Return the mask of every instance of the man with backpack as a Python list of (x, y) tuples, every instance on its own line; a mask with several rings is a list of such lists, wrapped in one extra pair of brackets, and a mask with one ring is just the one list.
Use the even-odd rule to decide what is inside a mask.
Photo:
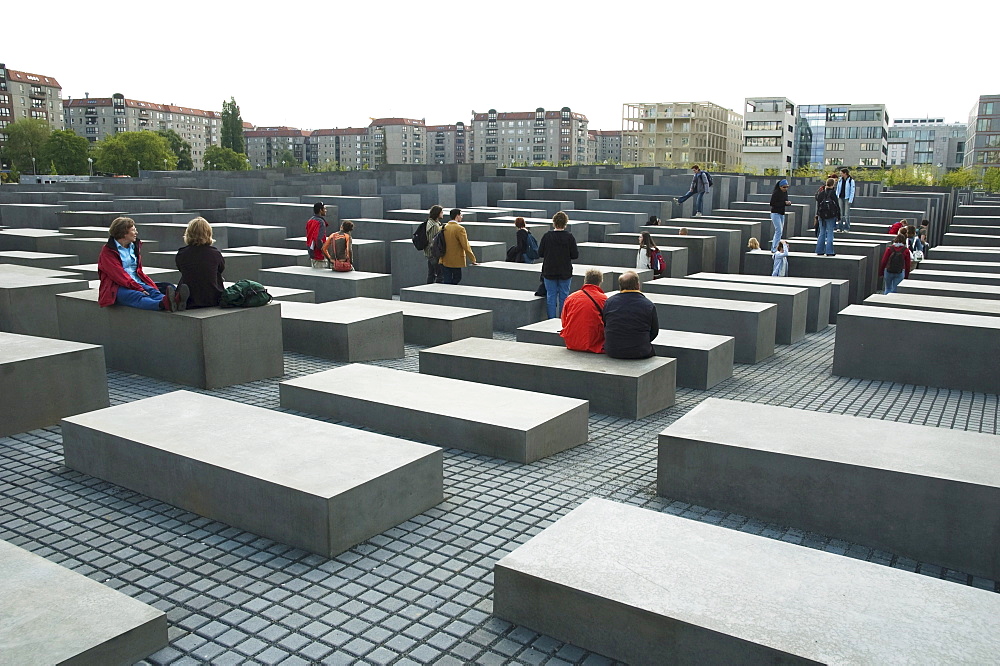
[(884, 278), (884, 294), (896, 293), (898, 284), (910, 274), (911, 263), (910, 252), (906, 245), (906, 237), (899, 233), (884, 253), (879, 266), (879, 276)]
[(695, 198), (695, 217), (702, 217), (703, 204), (703, 200), (706, 193), (710, 191), (713, 183), (712, 179), (709, 173), (700, 169), (698, 165), (692, 166), (693, 175), (692, 182), (689, 191), (681, 197), (674, 200), (679, 204), (681, 204), (694, 195)]
[(833, 241), (834, 229), (837, 221), (840, 217), (840, 209), (834, 189), (837, 179), (832, 177), (827, 179), (825, 187), (816, 194), (818, 225), (816, 255), (835, 256)]
[(322, 249), (327, 237), (328, 224), (325, 218), (327, 211), (323, 202), (315, 202), (313, 208), (315, 214), (306, 222), (306, 242), (312, 268), (326, 268), (328, 264)]

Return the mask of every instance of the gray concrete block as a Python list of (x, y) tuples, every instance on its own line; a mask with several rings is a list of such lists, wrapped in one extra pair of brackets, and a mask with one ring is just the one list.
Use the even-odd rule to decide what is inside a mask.
[(253, 308), (203, 308), (172, 313), (119, 306), (101, 307), (97, 306), (97, 289), (57, 295), (55, 309), (58, 315), (59, 338), (103, 345), (107, 367), (202, 388), (216, 388), (283, 375), (280, 310), (276, 304)]
[(259, 271), (261, 284), (309, 290), (315, 293), (317, 303), (360, 297), (391, 299), (392, 279), (390, 275), (357, 271), (343, 272), (299, 266), (290, 266), (281, 268), (263, 269)]
[(57, 213), (57, 217), (60, 222), (60, 231), (62, 226), (73, 227), (79, 227), (96, 226), (103, 229), (106, 236), (107, 230), (113, 220), (121, 216), (125, 216), (125, 211), (77, 211), (67, 210)]
[(360, 298), (352, 301), (363, 303), (368, 309), (390, 312), (403, 311), (403, 335), (405, 343), (429, 346), (434, 346), (469, 337), (493, 338), (493, 313), (489, 310), (431, 304), (409, 301)]
[(166, 187), (165, 192), (167, 197), (179, 199), (183, 202), (183, 208), (191, 210), (214, 209), (227, 208), (227, 199), (233, 195), (231, 190), (213, 189), (202, 187)]
[(339, 220), (353, 220), (357, 218), (382, 219), (383, 214), (383, 202), (381, 197), (374, 196), (370, 197), (354, 196), (327, 196), (322, 201), (328, 206), (336, 206)]
[[(66, 466), (195, 513), (330, 558), (432, 507), (443, 499), (442, 454), (438, 448), (186, 391), (179, 391), (65, 419), (62, 426)], [(169, 427), (150, 426), (168, 423)]]
[[(348, 422), (391, 434), (448, 448), (455, 448), (523, 463), (530, 463), (586, 442), (588, 438), (588, 405), (585, 401), (460, 380), (363, 365), (350, 365), (284, 382), (279, 385), (282, 407)], [(448, 398), (439, 400), (428, 399), (429, 395)]]
[(0, 251), (19, 251), (61, 253), (61, 241), (72, 236), (70, 235), (50, 230), (36, 229), (2, 229), (0, 233)]
[(26, 228), (56, 230), (62, 223), (56, 213), (67, 210), (67, 205), (61, 204), (8, 203), (10, 204), (0, 204), (0, 223), (9, 228)]
[[(388, 243), (390, 248), (392, 273), (392, 284), (393, 294), (398, 294), (402, 288), (425, 284), (427, 275), (427, 260), (423, 252), (415, 249), (410, 240), (396, 240)], [(507, 247), (504, 243), (475, 241), (470, 241), (470, 245), (479, 262), (501, 262), (505, 261)]]
[(660, 434), (658, 452), (658, 494), (682, 501), (756, 517), (896, 553), (909, 558), (992, 579), (1000, 578), (1000, 534), (995, 521), (1000, 512), (1000, 452), (992, 435), (950, 430), (945, 438), (940, 428), (711, 398), (703, 402)]
[(75, 264), (79, 263), (79, 258), (75, 255), (49, 253), (14, 251), (0, 251), (0, 264), (12, 264), (37, 267), (39, 268), (56, 270), (63, 266)]
[(543, 209), (546, 217), (550, 218), (560, 211), (569, 211), (577, 207), (572, 200), (560, 196), (551, 200), (535, 199), (530, 198), (524, 199), (515, 199), (499, 200), (496, 205), (500, 207), (522, 208)]
[[(109, 241), (107, 237), (101, 238), (68, 236), (60, 241), (61, 253), (79, 256), (79, 262), (86, 264), (97, 263), (101, 251)], [(143, 240), (141, 244), (141, 251), (143, 255), (147, 252), (154, 252), (159, 250), (159, 242), (152, 240), (147, 241)]]
[[(652, 344), (656, 356), (676, 358), (676, 386), (706, 390), (733, 376), (735, 341), (733, 337), (661, 329)], [(517, 342), (565, 346), (563, 338), (559, 335), (562, 325), (560, 319), (554, 318), (516, 329)]]
[[(223, 250), (222, 254), (226, 262), (224, 273), (224, 279), (231, 281), (237, 281), (243, 279), (259, 281), (262, 258), (260, 254), (252, 254), (234, 253)], [(152, 267), (164, 269), (176, 269), (176, 251), (159, 252), (143, 252), (143, 261), (147, 274), (152, 275), (149, 271)]]
[[(714, 258), (715, 272), (726, 273), (739, 273), (740, 257), (744, 249), (740, 244), (741, 234), (736, 230), (728, 229), (688, 228), (688, 233), (697, 236), (711, 236), (715, 238), (715, 254)], [(671, 226), (648, 226), (643, 229), (657, 228), (659, 232), (650, 232), (655, 243), (662, 248), (672, 246), (672, 239), (677, 237), (681, 227)], [(638, 233), (616, 233), (608, 237), (607, 242), (636, 245)], [(686, 245), (677, 245), (681, 247), (690, 247)], [(698, 251), (696, 246), (691, 250)]]
[[(631, 246), (620, 243), (606, 243), (578, 242), (579, 257), (576, 261), (576, 266), (605, 266), (618, 267), (620, 273), (626, 270), (635, 270), (638, 249), (636, 245)], [(689, 266), (690, 252), (685, 248), (669, 248), (663, 247), (661, 253), (667, 266), (665, 274), (672, 277), (682, 277), (690, 270)], [(605, 280), (606, 289), (613, 288), (610, 281)], [(648, 271), (651, 280), (653, 271)]]
[[(669, 224), (676, 228), (686, 227), (691, 232), (695, 229), (725, 229), (738, 231), (741, 235), (738, 244), (739, 248), (740, 270), (735, 272), (744, 271), (744, 253), (750, 238), (757, 238), (759, 242), (767, 239), (762, 237), (762, 221), (748, 221), (725, 218), (713, 219), (699, 217), (697, 218), (675, 218), (670, 220)], [(639, 231), (648, 231), (652, 234), (662, 233), (662, 228), (657, 226), (644, 226)]]
[[(525, 193), (528, 201), (551, 201), (555, 200), (572, 202), (573, 209), (587, 209), (590, 200), (595, 199), (602, 198), (599, 191), (595, 189), (572, 189), (550, 188), (542, 188), (540, 189), (528, 189)], [(502, 202), (497, 205), (506, 205)]]
[(546, 318), (545, 298), (535, 296), (532, 292), (515, 290), (463, 285), (427, 284), (401, 289), (399, 300), (493, 311), (493, 325), (495, 329), (503, 331), (513, 331), (521, 326), (540, 321)]
[[(48, 269), (38, 269), (33, 267), (5, 266), (5, 270), (0, 271), (0, 331), (50, 338), (60, 337), (56, 309), (55, 294), (85, 290), (89, 287), (84, 279), (67, 278), (59, 277), (43, 277), (47, 273), (38, 273)], [(47, 274), (58, 273), (68, 273), (61, 271), (53, 271)]]
[(777, 311), (777, 305), (722, 299), (645, 293), (646, 297), (656, 306), (660, 326), (669, 329), (735, 337), (734, 362), (753, 364), (773, 355), (774, 351)]
[(310, 266), (309, 254), (304, 250), (280, 248), (256, 245), (258, 246), (243, 246), (230, 248), (228, 252), (238, 254), (255, 254), (261, 256), (261, 267), (266, 269), (290, 266)]
[(919, 269), (912, 271), (904, 281), (909, 281), (913, 284), (925, 282), (942, 283), (964, 283), (974, 289), (976, 285), (1000, 286), (1000, 269), (996, 272), (973, 272), (946, 270), (931, 270), (923, 268), (926, 262), (921, 262)]
[[(833, 374), (842, 376), (991, 393), (1000, 392), (1000, 357), (991, 353), (970, 353), (970, 350), (996, 350), (1000, 344), (1000, 320), (992, 316), (909, 310), (861, 305), (851, 305), (839, 314), (833, 364)], [(921, 356), (919, 363), (900, 362), (899, 340), (919, 340), (922, 347), (934, 352)]]
[[(188, 223), (137, 223), (137, 227), (140, 237), (144, 240), (159, 240), (162, 250), (177, 250), (185, 245), (184, 236)], [(221, 225), (213, 225), (212, 230), (215, 246), (221, 250), (227, 249), (230, 245), (228, 235), (228, 227)], [(105, 231), (104, 237), (108, 236)]]
[(998, 649), (997, 619), (1000, 603), (997, 595), (925, 576), (658, 512), (593, 497), (497, 562), (494, 568), (494, 616), (604, 655), (616, 661), (633, 664), (894, 663), (990, 662)]
[(404, 354), (403, 316), (400, 308), (392, 309), (392, 301), (376, 299), (352, 298), (328, 303), (316, 304), (281, 302), (281, 324), (284, 349), (327, 359), (352, 362), (402, 358)]
[(135, 198), (117, 197), (113, 199), (115, 209), (116, 208), (124, 210), (131, 216), (138, 213), (177, 213), (182, 211), (185, 207), (183, 201), (177, 198)]
[[(513, 224), (514, 217), (508, 219), (488, 222), (469, 222), (463, 221), (462, 225), (466, 230), (469, 240), (475, 240), (485, 242), (500, 242), (510, 246), (516, 244), (516, 229)], [(549, 224), (533, 223), (526, 219), (526, 227), (538, 241), (551, 228)]]
[[(866, 257), (846, 255), (823, 256), (810, 253), (790, 252), (788, 262), (788, 277), (824, 278), (846, 280), (850, 283), (850, 303), (859, 303), (868, 295), (864, 293), (868, 277), (868, 266)], [(770, 251), (758, 250), (744, 253), (745, 272), (749, 274), (770, 275), (773, 267), (772, 255)]]
[[(879, 282), (878, 267), (884, 252), (889, 245), (890, 239), (886, 238), (880, 241), (840, 240), (839, 237), (836, 241), (836, 249), (837, 255), (866, 256), (867, 274), (863, 294), (868, 295), (877, 291)], [(815, 254), (816, 240), (811, 238), (804, 240), (792, 239), (788, 241), (791, 252), (810, 253)]]
[(1000, 285), (994, 284), (973, 284), (966, 282), (934, 281), (925, 279), (914, 280), (904, 279), (897, 288), (898, 293), (907, 294), (932, 296), (955, 297), (996, 300), (1000, 299)]
[[(144, 273), (155, 282), (167, 282), (175, 284), (180, 280), (180, 272), (175, 269), (151, 267), (144, 266)], [(69, 265), (61, 267), (61, 270), (77, 274), (82, 279), (90, 281), (95, 280), (99, 280), (98, 264), (93, 263), (91, 264), (85, 264)]]
[(578, 208), (568, 212), (569, 219), (579, 221), (606, 222), (618, 224), (621, 231), (626, 231), (637, 232), (641, 226), (648, 222), (648, 216), (642, 213), (632, 212), (591, 210), (584, 210)]
[(912, 310), (918, 310), (992, 316), (1000, 316), (1000, 300), (983, 299), (899, 293), (887, 294), (873, 294), (864, 301), (863, 305), (890, 307)]
[(0, 332), (0, 374), (3, 378), (0, 388), (0, 402), (4, 407), (0, 414), (0, 437), (24, 432), (56, 423), (63, 417), (109, 406), (106, 370), (103, 350), (97, 346), (54, 339)]
[(0, 643), (3, 647), (2, 663), (22, 665), (67, 664), (100, 666), (114, 664), (133, 664), (166, 646), (168, 642), (168, 622), (163, 612), (77, 573), (4, 541), (0, 541), (0, 597), (4, 599), (3, 622), (0, 626)]
[(479, 338), (466, 339), (420, 351), (420, 373), (428, 374), (588, 400), (592, 411), (632, 419), (642, 418), (674, 405), (676, 362), (673, 358), (656, 357), (633, 360), (612, 359), (604, 355), (569, 351), (561, 347)]
[[(508, 289), (533, 292), (537, 289), (541, 278), (541, 263), (526, 264), (502, 261), (484, 262), (477, 265), (467, 267), (463, 272), (463, 284), (500, 289)], [(571, 290), (578, 290), (582, 287), (586, 271), (593, 268), (601, 270), (604, 277), (602, 287), (606, 292), (617, 289), (619, 275), (628, 270), (635, 270), (643, 283), (652, 279), (652, 271), (632, 269), (620, 266), (596, 265), (579, 263), (573, 266), (573, 277), (571, 281)]]
[(733, 282), (728, 283), (712, 281), (663, 278), (646, 283), (643, 288), (646, 292), (673, 295), (681, 295), (775, 304), (778, 308), (776, 322), (775, 342), (779, 344), (792, 344), (805, 337), (808, 302), (808, 293), (804, 288), (759, 284), (744, 284)]
[[(832, 287), (830, 281), (820, 279), (798, 278), (783, 278), (772, 276), (745, 275), (716, 273), (696, 273), (687, 278), (718, 282), (722, 282), (746, 284), (757, 284), (798, 288), (803, 288), (807, 290), (806, 332), (810, 333), (825, 329), (830, 322), (831, 301)], [(843, 308), (847, 305), (845, 301)]]
[[(274, 226), (281, 227), (284, 231), (282, 238), (289, 236), (296, 236), (305, 234), (306, 223), (313, 215), (313, 204), (295, 203), (262, 202), (253, 204), (250, 209), (251, 213), (251, 223), (255, 225)], [(334, 212), (336, 207), (330, 205), (328, 209), (327, 221), (329, 222), (331, 230), (337, 228), (338, 218)]]

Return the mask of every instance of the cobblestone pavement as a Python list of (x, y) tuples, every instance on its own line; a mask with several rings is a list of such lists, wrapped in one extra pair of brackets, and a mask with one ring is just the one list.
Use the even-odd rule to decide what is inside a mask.
[[(791, 346), (779, 346), (776, 356), (755, 365), (737, 365), (734, 377), (710, 391), (678, 389), (676, 406), (637, 422), (592, 414), (588, 443), (527, 466), (452, 449), (445, 451), (445, 500), (440, 505), (330, 560), (212, 521), (63, 467), (58, 426), (0, 439), (0, 537), (165, 611), (169, 619), (170, 645), (147, 659), (150, 664), (460, 663), (599, 664), (609, 660), (492, 616), (492, 567), (496, 561), (589, 497), (601, 497), (998, 592), (998, 583), (821, 535), (656, 496), (656, 435), (707, 396), (997, 434), (998, 396), (831, 376), (834, 327)], [(182, 388), (169, 383), (113, 371), (108, 375), (113, 405)], [(267, 380), (204, 393), (278, 410), (278, 380)], [(286, 354), (286, 379), (325, 370), (341, 364), (295, 354)], [(416, 372), (419, 348), (407, 346), (405, 358), (376, 364)]]

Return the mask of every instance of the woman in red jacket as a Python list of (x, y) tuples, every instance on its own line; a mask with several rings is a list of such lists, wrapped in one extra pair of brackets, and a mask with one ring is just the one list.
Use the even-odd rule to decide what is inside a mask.
[(104, 307), (115, 304), (149, 310), (164, 310), (172, 312), (186, 308), (189, 291), (185, 284), (178, 289), (168, 283), (155, 284), (143, 271), (140, 251), (141, 247), (134, 221), (127, 217), (117, 217), (109, 227), (109, 240), (101, 250), (98, 260), (99, 292), (99, 306)]

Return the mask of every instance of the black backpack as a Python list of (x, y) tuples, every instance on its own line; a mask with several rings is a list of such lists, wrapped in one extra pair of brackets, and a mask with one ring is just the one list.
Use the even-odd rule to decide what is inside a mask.
[(411, 239), (413, 244), (417, 250), (425, 250), (428, 244), (426, 233), (427, 225), (427, 219), (424, 222), (420, 224), (416, 230), (412, 234)]
[(443, 257), (446, 252), (446, 244), (443, 229), (434, 237), (431, 247), (431, 257), (437, 259)]
[(885, 270), (886, 272), (895, 273), (901, 273), (905, 270), (904, 246), (896, 247), (894, 246), (890, 248), (890, 255)]
[(820, 201), (819, 204), (818, 211), (820, 219), (834, 219), (839, 217), (839, 210), (831, 190), (830, 189)]
[(712, 177), (710, 173), (706, 171), (703, 171), (706, 177), (709, 187), (712, 187), (714, 184)]

